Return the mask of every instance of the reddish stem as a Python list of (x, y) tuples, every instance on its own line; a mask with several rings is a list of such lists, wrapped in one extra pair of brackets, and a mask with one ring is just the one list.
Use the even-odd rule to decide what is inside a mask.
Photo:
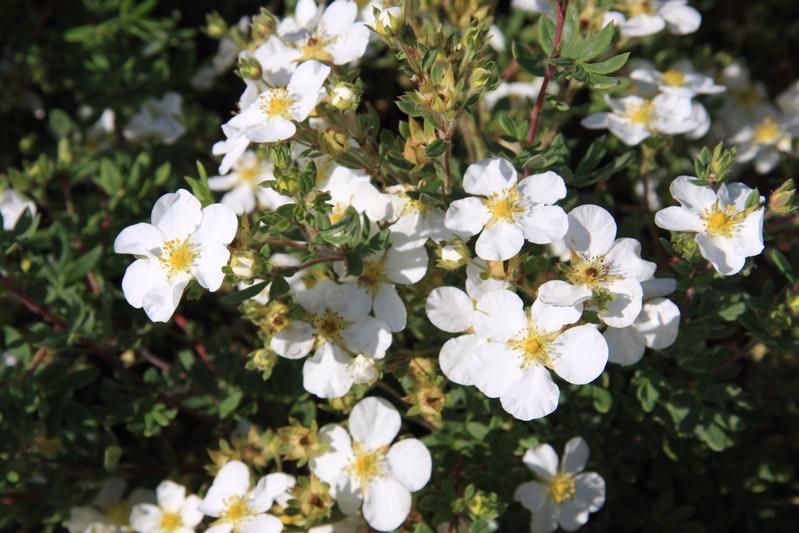
[(66, 329), (66, 323), (54, 315), (43, 306), (34, 300), (10, 279), (4, 277), (0, 277), (0, 283), (33, 313), (37, 314), (52, 324), (54, 330), (58, 331)]
[[(532, 145), (535, 141), (539, 120), (543, 107), (549, 82), (554, 74), (555, 68), (553, 64), (548, 64), (545, 69), (543, 81), (535, 103), (530, 115), (530, 127), (527, 138), (527, 144)], [(550, 59), (557, 57), (563, 32), (566, 11), (568, 4), (568, 0), (557, 0), (556, 25), (551, 54)]]
[[(210, 372), (214, 373), (215, 369), (208, 358), (207, 351), (203, 343), (201, 342), (196, 342), (194, 348), (196, 352), (203, 363)], [(176, 314), (174, 317), (176, 325), (188, 336), (188, 321), (184, 315), (180, 314)]]

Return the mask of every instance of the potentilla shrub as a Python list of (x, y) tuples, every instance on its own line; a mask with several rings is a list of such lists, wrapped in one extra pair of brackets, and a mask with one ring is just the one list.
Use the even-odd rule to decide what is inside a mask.
[(789, 531), (795, 525), (799, 324), (797, 210), (793, 181), (799, 132), (799, 82), (764, 86), (747, 69), (758, 61), (717, 45), (724, 23), (711, 1), (514, 0), (509, 6), (475, 0), (297, 1), (278, 11), (228, 4), (209, 14), (212, 3), (107, 1), (55, 16), (44, 5), (31, 8), (31, 35), (10, 34), (0, 64), (12, 106), (3, 108), (15, 138), (3, 148), (0, 278), (3, 322), (0, 405), (0, 528), (22, 531), (119, 532), (359, 532), (622, 531)]

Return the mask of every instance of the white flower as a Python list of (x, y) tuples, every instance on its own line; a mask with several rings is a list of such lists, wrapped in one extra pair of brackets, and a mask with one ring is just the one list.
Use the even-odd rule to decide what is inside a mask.
[(744, 164), (754, 160), (755, 170), (762, 175), (772, 171), (780, 161), (783, 154), (792, 152), (793, 134), (796, 129), (797, 117), (784, 116), (775, 110), (763, 114), (756, 122), (745, 125), (729, 140), (737, 146), (736, 161)]
[(162, 196), (153, 207), (150, 224), (140, 223), (125, 228), (116, 238), (114, 248), (115, 253), (136, 255), (138, 259), (128, 267), (122, 281), (122, 289), (129, 304), (136, 308), (143, 308), (153, 322), (165, 322), (172, 316), (189, 281), (194, 278), (204, 287), (213, 292), (219, 288), (224, 278), (223, 268), (228, 262), (230, 254), (226, 246), (234, 239), (238, 226), (236, 215), (230, 208), (216, 203), (202, 209), (200, 202), (187, 190), (182, 189)]
[(320, 184), (319, 189), (330, 194), (331, 198), (328, 202), (333, 208), (330, 214), (330, 219), (333, 224), (341, 220), (345, 213), (347, 208), (351, 206), (357, 213), (365, 213), (371, 221), (378, 222), (386, 220), (392, 214), (394, 198), (390, 195), (380, 192), (371, 182), (371, 178), (361, 170), (355, 170), (336, 165), (332, 169), (324, 182)]
[(760, 254), (764, 248), (763, 239), (763, 220), (765, 209), (762, 205), (764, 198), (759, 196), (753, 207), (746, 207), (747, 200), (754, 190), (742, 183), (721, 184), (717, 192), (707, 186), (695, 185), (690, 181), (697, 178), (689, 176), (680, 176), (674, 180), (669, 187), (672, 195), (681, 205), (668, 207), (657, 212), (655, 218), (655, 224), (666, 230), (696, 233), (695, 240), (703, 256), (712, 263), (717, 272), (724, 276), (736, 274), (743, 268), (746, 258)]
[(484, 101), (487, 109), (492, 110), (501, 99), (508, 98), (522, 98), (530, 100), (535, 100), (540, 92), (543, 80), (542, 78), (536, 78), (531, 81), (508, 82), (502, 81), (497, 88), (486, 93), (484, 97)]
[(180, 121), (182, 102), (182, 98), (178, 93), (168, 92), (159, 100), (151, 98), (143, 103), (138, 113), (133, 116), (128, 124), (123, 130), (124, 137), (129, 140), (136, 141), (151, 139), (157, 139), (168, 145), (172, 144), (185, 133), (185, 128)]
[(463, 235), (448, 229), (444, 224), (445, 213), (441, 208), (430, 205), (411, 197), (408, 193), (413, 191), (412, 186), (402, 185), (386, 187), (391, 204), (387, 209), (388, 219), (397, 218), (389, 227), (391, 244), (398, 250), (404, 250), (423, 246), (429, 238), (435, 242), (450, 241)]
[(670, 32), (676, 35), (683, 35), (692, 33), (698, 30), (702, 19), (701, 14), (695, 9), (689, 6), (686, 0), (623, 0), (618, 4), (613, 5), (623, 11), (607, 11), (603, 25), (609, 22), (615, 23), (620, 30), (622, 36), (629, 37), (641, 37), (658, 33), (667, 27)]
[(609, 361), (625, 366), (634, 364), (642, 358), (647, 347), (656, 350), (662, 350), (672, 345), (677, 338), (681, 313), (678, 307), (671, 301), (662, 297), (671, 293), (676, 287), (676, 280), (668, 278), (646, 280), (641, 283), (644, 301), (641, 312), (631, 326), (624, 328), (616, 328), (608, 327), (603, 334), (609, 348)]
[(393, 247), (381, 252), (374, 253), (364, 259), (362, 271), (357, 280), (345, 278), (341, 281), (356, 281), (359, 286), (368, 292), (372, 301), (372, 308), (375, 316), (387, 324), (391, 332), (399, 332), (406, 328), (407, 312), (405, 306), (396, 289), (396, 285), (413, 285), (423, 278), (427, 270), (428, 256), (425, 248), (422, 246), (414, 248), (399, 250)]
[(33, 217), (37, 211), (36, 206), (30, 199), (12, 189), (5, 190), (0, 190), (0, 216), (2, 216), (3, 230), (9, 231), (13, 230), (19, 220), (27, 209)]
[(129, 521), (131, 506), (141, 503), (150, 503), (155, 502), (155, 496), (151, 490), (135, 489), (128, 498), (123, 498), (125, 483), (121, 478), (111, 478), (103, 482), (99, 492), (90, 506), (73, 507), (70, 511), (69, 520), (64, 524), (70, 533), (127, 533), (132, 532)]
[(356, 108), (359, 100), (359, 96), (353, 85), (345, 83), (339, 83), (330, 90), (330, 101), (331, 105), (340, 110), (352, 110)]
[(237, 461), (230, 461), (220, 469), (199, 508), (202, 513), (216, 519), (212, 526), (206, 529), (206, 533), (228, 533), (232, 531), (243, 533), (279, 533), (283, 527), (282, 522), (276, 517), (267, 513), (277, 498), (282, 495), (295, 484), (295, 479), (291, 476), (281, 473), (270, 474), (261, 478), (255, 487), (251, 487), (249, 470), (244, 463)]
[(477, 353), (487, 340), (474, 333), (473, 327), (477, 301), (485, 293), (496, 290), (505, 290), (510, 288), (509, 281), (490, 278), (481, 279), (481, 275), (485, 270), (485, 264), (480, 260), (470, 263), (467, 267), (466, 291), (450, 286), (444, 286), (433, 289), (426, 300), (425, 311), (428, 318), (437, 328), (450, 333), (466, 333), (448, 340), (442, 345), (439, 355), (439, 364), (446, 377), (456, 383), (463, 385), (473, 385), (471, 369), (474, 364)]
[(627, 145), (634, 146), (656, 133), (675, 135), (694, 131), (699, 125), (694, 114), (691, 98), (672, 94), (659, 94), (650, 100), (639, 96), (631, 95), (617, 99), (606, 96), (606, 100), (612, 112), (602, 112), (590, 115), (582, 120), (580, 124), (589, 129), (607, 129)]
[(566, 188), (562, 178), (552, 171), (526, 177), (517, 183), (517, 174), (511, 163), (504, 159), (495, 157), (477, 162), (468, 167), (463, 178), (463, 189), (474, 196), (454, 201), (446, 212), (445, 225), (450, 229), (470, 236), (480, 233), (474, 249), (480, 258), (488, 260), (506, 260), (518, 254), (526, 240), (538, 244), (546, 244), (562, 238), (567, 228), (567, 216), (561, 207), (552, 205), (566, 196)]
[(220, 203), (232, 209), (236, 214), (240, 215), (251, 212), (258, 206), (265, 209), (272, 210), (286, 204), (293, 203), (295, 199), (277, 193), (274, 189), (262, 186), (263, 182), (274, 181), (273, 164), (268, 161), (261, 161), (255, 153), (247, 150), (233, 165), (233, 171), (228, 175), (209, 177), (208, 182), (209, 188), (213, 191), (230, 191), (223, 196)]
[(414, 438), (405, 439), (390, 445), (400, 430), (401, 418), (396, 409), (388, 401), (375, 397), (367, 397), (356, 404), (349, 416), (349, 432), (337, 424), (324, 426), (319, 432), (320, 440), (329, 446), (328, 451), (310, 461), (310, 468), (315, 475), (331, 486), (331, 492), (344, 515), (354, 515), (363, 505), (363, 515), (370, 526), (379, 531), (390, 531), (399, 527), (410, 512), (412, 503), (411, 493), (422, 489), (428, 482), (431, 474), (432, 464), (430, 453), (422, 442)]
[(511, 5), (512, 8), (531, 13), (552, 13), (553, 9), (552, 0), (512, 0)]
[(564, 327), (577, 321), (581, 317), (582, 305), (567, 307), (548, 306), (539, 300), (535, 300), (528, 313), (524, 311), (522, 300), (513, 292), (505, 290), (487, 292), (478, 299), (473, 319), (474, 332), (488, 342), (479, 348), (470, 369), (472, 381), (487, 397), (500, 399), (503, 408), (516, 418), (527, 421), (548, 415), (557, 408), (559, 391), (550, 374), (550, 369), (572, 384), (586, 384), (600, 375), (606, 365), (608, 349), (603, 337), (593, 325), (578, 325), (563, 331)]
[[(358, 6), (353, 0), (334, 0), (316, 20), (316, 12), (309, 17), (305, 13), (302, 18), (302, 27), (290, 28), (283, 23), (277, 31), (290, 50), (285, 54), (293, 61), (300, 62), (312, 60), (323, 61), (338, 65), (349, 63), (363, 56), (369, 43), (369, 30), (363, 22), (355, 22), (358, 15)], [(297, 14), (302, 10), (311, 14), (316, 6), (311, 7), (313, 3), (306, 0), (297, 5)]]
[(583, 472), (589, 456), (589, 447), (581, 437), (574, 437), (566, 443), (560, 466), (557, 454), (549, 444), (542, 444), (526, 452), (523, 458), (525, 465), (533, 471), (539, 480), (524, 483), (518, 486), (513, 498), (533, 513), (531, 525), (531, 533), (550, 533), (560, 527), (568, 531), (574, 531), (588, 522), (589, 514), (599, 510), (605, 502), (605, 480), (596, 472)]
[(384, 358), (392, 339), (388, 326), (384, 321), (368, 315), (372, 307), (372, 298), (366, 291), (353, 284), (338, 285), (328, 280), (323, 280), (313, 287), (296, 295), (294, 300), (301, 305), (308, 314), (307, 320), (293, 320), (270, 340), (270, 346), (279, 356), (298, 360), (314, 350), (313, 356), (305, 361), (303, 369), (303, 384), (306, 390), (322, 398), (337, 398), (346, 394), (362, 373), (363, 361), (357, 362), (352, 358), (358, 354), (378, 359)]
[(718, 94), (727, 90), (724, 86), (716, 84), (711, 76), (695, 72), (690, 62), (684, 61), (676, 64), (664, 72), (658, 71), (650, 66), (642, 66), (631, 71), (630, 79), (655, 87), (663, 93), (675, 94), (680, 96), (691, 97), (698, 95), (707, 95)]
[(200, 499), (195, 495), (186, 496), (186, 487), (167, 480), (160, 483), (156, 490), (157, 504), (141, 503), (134, 506), (130, 515), (130, 524), (134, 531), (142, 533), (193, 533), (195, 527), (203, 520), (203, 513), (198, 510)]
[(633, 322), (640, 312), (642, 303), (641, 281), (651, 278), (656, 268), (656, 264), (640, 259), (640, 244), (636, 239), (624, 238), (616, 239), (616, 224), (612, 216), (604, 209), (595, 205), (581, 205), (569, 212), (569, 228), (564, 241), (573, 254), (565, 275), (567, 281), (554, 280), (545, 283), (539, 288), (538, 297), (545, 303), (558, 306), (571, 306), (590, 300), (592, 307), (598, 310), (598, 318), (611, 327), (626, 327)]
[(489, 27), (488, 36), (488, 40), (489, 44), (495, 51), (499, 52), (503, 52), (506, 47), (506, 41), (505, 37), (500, 28), (497, 25), (493, 24)]
[(307, 61), (299, 66), (292, 75), (286, 87), (268, 88), (262, 92), (237, 115), (228, 121), (222, 128), (227, 138), (223, 145), (214, 147), (214, 154), (227, 153), (226, 158), (236, 160), (250, 142), (269, 143), (291, 138), (296, 132), (294, 121), (299, 122), (304, 121), (310, 114), (324, 95), (323, 85), (330, 71), (329, 67), (317, 61)]

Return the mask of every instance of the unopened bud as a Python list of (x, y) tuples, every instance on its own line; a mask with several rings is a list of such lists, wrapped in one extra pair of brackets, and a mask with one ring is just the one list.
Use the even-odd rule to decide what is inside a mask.
[(439, 247), (436, 251), (437, 257), (437, 266), (445, 270), (455, 270), (466, 264), (470, 258), (469, 250), (465, 243), (461, 240), (455, 240)]
[(261, 80), (263, 73), (260, 63), (254, 57), (240, 57), (238, 63), (236, 71), (237, 75), (243, 79), (248, 80)]
[(206, 15), (206, 25), (205, 30), (206, 34), (213, 38), (218, 39), (222, 37), (226, 33), (228, 28), (226, 23), (219, 13), (214, 12)]
[(399, 7), (392, 7), (383, 9), (376, 13), (375, 18), (375, 31), (380, 35), (385, 37), (394, 35), (400, 30), (402, 23), (402, 9)]
[(788, 179), (777, 188), (771, 195), (769, 199), (769, 210), (773, 213), (780, 216), (787, 216), (794, 212), (797, 208), (797, 202), (795, 192), (795, 187), (793, 179)]
[(322, 147), (324, 152), (330, 155), (335, 155), (343, 151), (347, 145), (347, 135), (332, 129), (327, 129), (322, 135), (321, 142), (322, 140)]
[(251, 252), (246, 251), (235, 254), (232, 258), (230, 264), (232, 272), (237, 276), (246, 279), (251, 279), (254, 275), (253, 269), (254, 263), (254, 254)]
[(261, 39), (264, 39), (272, 35), (275, 31), (277, 26), (277, 22), (274, 16), (266, 8), (261, 8), (260, 14), (254, 17), (251, 23), (251, 31), (254, 37)]
[(358, 107), (359, 97), (356, 87), (351, 84), (345, 83), (338, 83), (330, 92), (330, 101), (331, 105), (340, 110), (345, 111), (353, 110)]
[(470, 85), (473, 90), (481, 90), (487, 85), (491, 78), (491, 72), (484, 68), (476, 68), (471, 74), (469, 81)]

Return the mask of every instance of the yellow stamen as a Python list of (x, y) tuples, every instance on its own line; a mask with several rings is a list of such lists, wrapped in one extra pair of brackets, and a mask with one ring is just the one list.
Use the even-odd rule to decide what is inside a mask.
[(324, 62), (328, 62), (332, 61), (332, 55), (326, 48), (332, 43), (332, 39), (328, 39), (317, 35), (314, 35), (307, 40), (300, 48), (302, 55), (301, 61), (316, 60)]
[(170, 276), (172, 276), (178, 273), (187, 272), (195, 262), (196, 256), (195, 246), (187, 239), (181, 242), (174, 239), (165, 242), (163, 248), (160, 260), (162, 264), (167, 270)]
[(628, 120), (634, 124), (649, 126), (653, 120), (654, 116), (654, 106), (650, 100), (644, 100), (641, 104), (630, 109), (626, 113)]
[(586, 285), (593, 289), (598, 288), (601, 283), (612, 280), (614, 277), (610, 273), (602, 258), (593, 258), (589, 260), (584, 259), (576, 254), (573, 254), (566, 276), (567, 280), (573, 284), (578, 285)]
[(168, 513), (163, 513), (162, 518), (160, 524), (160, 528), (164, 531), (174, 531), (182, 526), (182, 521), (180, 515), (176, 513), (170, 513), (166, 512)]
[(252, 514), (249, 508), (246, 497), (239, 498), (231, 497), (226, 504), (225, 510), (220, 518), (215, 523), (236, 523), (249, 516)]
[(678, 87), (682, 86), (685, 82), (685, 75), (682, 71), (675, 69), (671, 69), (663, 73), (662, 78), (663, 83), (670, 86)]
[(490, 196), (483, 201), (484, 204), (492, 215), (487, 225), (488, 227), (501, 221), (512, 222), (515, 220), (516, 216), (527, 211), (522, 204), (522, 198), (516, 186), (514, 185), (502, 193), (497, 193)]
[(713, 236), (731, 237), (735, 231), (738, 225), (746, 217), (747, 211), (735, 212), (733, 206), (727, 206), (722, 209), (716, 204), (710, 211), (703, 216), (705, 223), (707, 233)]
[(362, 272), (358, 279), (360, 285), (365, 288), (372, 289), (376, 289), (383, 277), (384, 266), (382, 261), (364, 261)]
[(312, 321), (318, 336), (322, 339), (327, 340), (332, 340), (337, 339), (346, 326), (347, 324), (339, 314), (333, 311), (326, 311), (324, 314), (315, 316)]
[(558, 472), (549, 482), (549, 493), (552, 500), (557, 504), (563, 503), (573, 497), (576, 492), (576, 484), (574, 478), (570, 475), (564, 472)]
[(260, 175), (260, 168), (257, 166), (253, 166), (251, 167), (247, 167), (243, 169), (238, 172), (238, 177), (239, 183), (243, 183), (248, 184), (255, 185), (257, 180)]
[(281, 117), (287, 119), (291, 119), (290, 109), (294, 99), (285, 88), (279, 88), (277, 89), (272, 89), (267, 93), (261, 96), (260, 106), (263, 112), (269, 117)]
[(513, 349), (522, 352), (522, 368), (527, 368), (534, 364), (540, 364), (548, 367), (552, 367), (552, 362), (549, 356), (548, 347), (558, 334), (552, 334), (546, 335), (540, 334), (535, 330), (534, 325), (530, 323), (526, 332), (521, 336), (508, 342), (509, 346)]
[(771, 117), (766, 117), (754, 128), (753, 141), (758, 144), (775, 144), (779, 139), (781, 135), (781, 131), (778, 123)]
[(657, 12), (654, 3), (650, 0), (628, 0), (620, 7), (628, 13), (630, 17), (634, 17), (642, 15), (653, 15)]
[(362, 491), (365, 491), (369, 483), (375, 478), (383, 474), (384, 470), (384, 460), (386, 453), (385, 447), (372, 450), (366, 450), (360, 443), (356, 442), (353, 445), (354, 457), (347, 470), (350, 474), (358, 479)]

